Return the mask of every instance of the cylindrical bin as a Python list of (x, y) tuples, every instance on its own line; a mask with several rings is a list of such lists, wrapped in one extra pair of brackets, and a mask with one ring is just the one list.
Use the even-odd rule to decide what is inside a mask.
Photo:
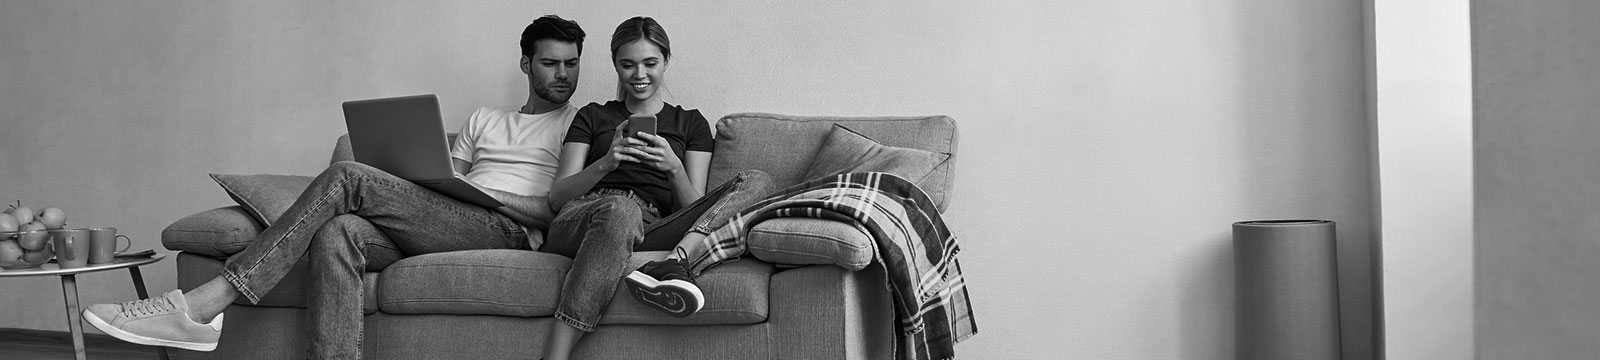
[(1235, 329), (1237, 360), (1273, 360), (1286, 359), (1309, 360), (1336, 360), (1340, 358), (1339, 316), (1334, 222), (1325, 220), (1264, 220), (1233, 223), (1236, 290)]

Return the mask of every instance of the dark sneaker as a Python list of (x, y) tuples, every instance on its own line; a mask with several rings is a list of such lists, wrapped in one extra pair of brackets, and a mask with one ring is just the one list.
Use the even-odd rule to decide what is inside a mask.
[(203, 324), (193, 321), (186, 313), (188, 307), (184, 295), (177, 289), (158, 297), (119, 304), (93, 304), (83, 311), (83, 318), (93, 326), (116, 338), (137, 344), (172, 347), (197, 351), (212, 351), (217, 347), (224, 316), (219, 313), (211, 322)]
[(644, 303), (674, 316), (681, 317), (690, 315), (701, 309), (705, 300), (704, 295), (681, 262), (676, 259), (667, 259), (648, 263), (626, 276), (628, 287), (635, 298)]

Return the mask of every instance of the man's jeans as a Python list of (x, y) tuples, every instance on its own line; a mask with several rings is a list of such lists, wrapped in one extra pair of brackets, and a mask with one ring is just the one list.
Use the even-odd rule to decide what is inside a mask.
[(498, 212), (455, 200), (366, 165), (353, 162), (338, 162), (323, 171), (288, 209), (249, 246), (227, 260), (221, 274), (252, 303), (258, 303), (302, 257), (309, 255), (310, 274), (313, 278), (309, 292), (309, 321), (314, 327), (308, 357), (322, 359), (360, 359), (363, 312), (363, 292), (362, 277), (368, 262), (363, 248), (370, 242), (395, 245), (406, 256), (449, 251), (479, 249), (527, 248), (527, 235), (521, 226)]
[(633, 194), (599, 189), (569, 201), (564, 205), (551, 225), (546, 242), (539, 250), (574, 258), (564, 281), (554, 317), (582, 331), (593, 331), (603, 311), (611, 301), (622, 278), (634, 269), (626, 268), (633, 251), (658, 251), (674, 249), (687, 232), (709, 233), (724, 224), (740, 210), (762, 199), (772, 189), (772, 183), (767, 173), (748, 169), (667, 218), (660, 218), (655, 209)]

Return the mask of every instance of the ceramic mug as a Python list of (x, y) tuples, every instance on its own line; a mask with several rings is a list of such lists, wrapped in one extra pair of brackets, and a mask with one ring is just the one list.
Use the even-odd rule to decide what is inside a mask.
[(61, 229), (57, 230), (48, 230), (54, 246), (56, 261), (61, 269), (84, 267), (88, 265), (89, 255), (91, 244), (91, 233), (89, 229)]
[[(100, 264), (113, 262), (115, 255), (120, 254), (128, 250), (131, 246), (131, 239), (126, 235), (118, 234), (116, 228), (112, 227), (106, 227), (102, 228), (90, 228), (90, 240), (88, 262), (90, 264)], [(124, 246), (118, 247), (119, 240), (127, 240)]]

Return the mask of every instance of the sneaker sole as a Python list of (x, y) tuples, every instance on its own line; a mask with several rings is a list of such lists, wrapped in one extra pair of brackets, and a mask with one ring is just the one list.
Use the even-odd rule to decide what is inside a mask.
[(127, 342), (144, 345), (170, 347), (205, 352), (213, 351), (217, 347), (217, 343), (198, 343), (168, 340), (152, 338), (142, 336), (124, 331), (107, 323), (102, 319), (88, 310), (84, 310), (81, 315), (86, 320), (93, 326), (107, 334)]
[(684, 317), (692, 314), (702, 309), (704, 301), (704, 294), (695, 286), (687, 281), (672, 279), (674, 280), (659, 281), (648, 275), (635, 270), (626, 277), (631, 292), (637, 300), (676, 317)]

